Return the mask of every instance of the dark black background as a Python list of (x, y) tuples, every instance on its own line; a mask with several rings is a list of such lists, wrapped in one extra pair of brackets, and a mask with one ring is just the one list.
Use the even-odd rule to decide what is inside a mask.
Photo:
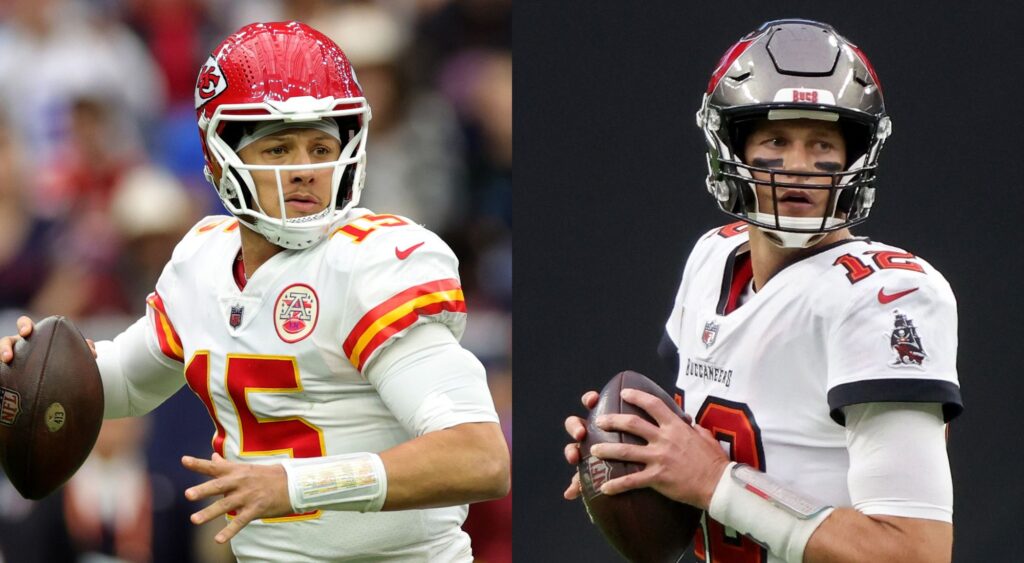
[(515, 323), (514, 547), (515, 561), (607, 561), (617, 559), (587, 519), (581, 505), (560, 499), (572, 471), (562, 460), (564, 416), (582, 412), (577, 397), (626, 367), (654, 375), (660, 368), (655, 351), (689, 249), (701, 233), (727, 221), (704, 190), (704, 146), (693, 119), (710, 74), (722, 53), (737, 39), (770, 18), (803, 17), (829, 22), (867, 53), (878, 73), (895, 130), (882, 155), (880, 185), (872, 217), (856, 233), (905, 248), (927, 259), (947, 276), (959, 300), (959, 367), (966, 412), (951, 425), (949, 447), (955, 489), (955, 561), (1019, 561), (1024, 539), (1017, 522), (1024, 511), (1024, 480), (1020, 476), (1021, 332), (1018, 328), (1024, 295), (1018, 289), (1022, 255), (1018, 230), (1023, 204), (1021, 101), (1024, 83), (1023, 9), (978, 2), (955, 3), (956, 12), (922, 11), (923, 4), (887, 2), (768, 2), (598, 1), (518, 2), (514, 14), (516, 180)]

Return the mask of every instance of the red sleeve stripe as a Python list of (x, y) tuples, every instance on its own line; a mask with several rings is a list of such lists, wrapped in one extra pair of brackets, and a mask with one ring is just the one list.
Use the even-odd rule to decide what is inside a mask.
[(149, 294), (147, 302), (154, 312), (153, 319), (154, 325), (154, 329), (160, 348), (164, 355), (173, 360), (184, 363), (184, 351), (179, 337), (176, 332), (167, 315), (165, 309), (162, 299), (156, 292)]
[(352, 364), (361, 371), (376, 349), (394, 335), (411, 326), (422, 316), (436, 315), (444, 311), (466, 313), (466, 307), (460, 283), (457, 279), (445, 279), (431, 282), (410, 288), (392, 297), (366, 313), (356, 324), (344, 342), (343, 349)]
[(217, 227), (224, 226), (224, 232), (229, 232), (238, 228), (239, 224), (238, 219), (219, 219), (211, 222), (205, 225), (196, 228), (196, 233), (204, 233), (216, 229)]

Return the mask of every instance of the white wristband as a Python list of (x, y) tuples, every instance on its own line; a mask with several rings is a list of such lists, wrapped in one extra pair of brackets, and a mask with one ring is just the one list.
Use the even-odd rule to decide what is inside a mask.
[(748, 466), (732, 462), (726, 468), (713, 494), (707, 514), (715, 520), (749, 537), (789, 563), (802, 563), (804, 550), (812, 534), (835, 508), (806, 497), (786, 488), (766, 475)]
[(357, 453), (313, 458), (295, 458), (286, 460), (282, 463), (287, 475), (289, 495), (292, 507), (296, 512), (317, 509), (369, 512), (380, 511), (386, 498), (387, 488), (387, 477), (381, 457), (373, 453)]

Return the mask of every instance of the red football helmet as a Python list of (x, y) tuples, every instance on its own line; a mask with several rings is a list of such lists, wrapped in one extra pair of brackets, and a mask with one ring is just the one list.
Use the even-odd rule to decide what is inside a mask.
[[(252, 23), (225, 39), (214, 51), (200, 70), (195, 89), (195, 101), (199, 128), (206, 161), (205, 176), (213, 184), (225, 206), (242, 224), (264, 236), (273, 243), (286, 248), (306, 248), (321, 240), (335, 221), (359, 201), (365, 170), (365, 150), (371, 113), (350, 63), (340, 48), (329, 38), (304, 23), (294, 22)], [(243, 163), (235, 151), (244, 126), (255, 122), (276, 121), (307, 125), (332, 118), (338, 125), (342, 148), (339, 160), (309, 165), (252, 165)], [(285, 210), (281, 173), (291, 170), (333, 168), (331, 202), (323, 212), (307, 217), (288, 218)], [(260, 206), (252, 174), (253, 170), (273, 170), (277, 177), (281, 216), (268, 216)]]

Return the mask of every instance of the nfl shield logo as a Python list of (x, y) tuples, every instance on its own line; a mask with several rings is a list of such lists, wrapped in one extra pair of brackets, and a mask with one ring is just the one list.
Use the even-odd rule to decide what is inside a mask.
[(713, 321), (708, 321), (705, 325), (701, 339), (707, 348), (713, 345), (717, 336), (719, 329), (719, 325)]
[(231, 327), (236, 328), (241, 324), (244, 307), (242, 306), (236, 305), (231, 307), (229, 318), (229, 323)]
[(585, 462), (586, 467), (586, 471), (581, 472), (581, 484), (583, 493), (588, 500), (601, 494), (600, 487), (612, 477), (611, 472), (611, 467), (606, 461), (594, 456), (589, 456)]
[(0, 424), (7, 426), (12, 426), (18, 417), (21, 411), (20, 405), (21, 401), (20, 394), (13, 390), (8, 388), (0, 387)]

